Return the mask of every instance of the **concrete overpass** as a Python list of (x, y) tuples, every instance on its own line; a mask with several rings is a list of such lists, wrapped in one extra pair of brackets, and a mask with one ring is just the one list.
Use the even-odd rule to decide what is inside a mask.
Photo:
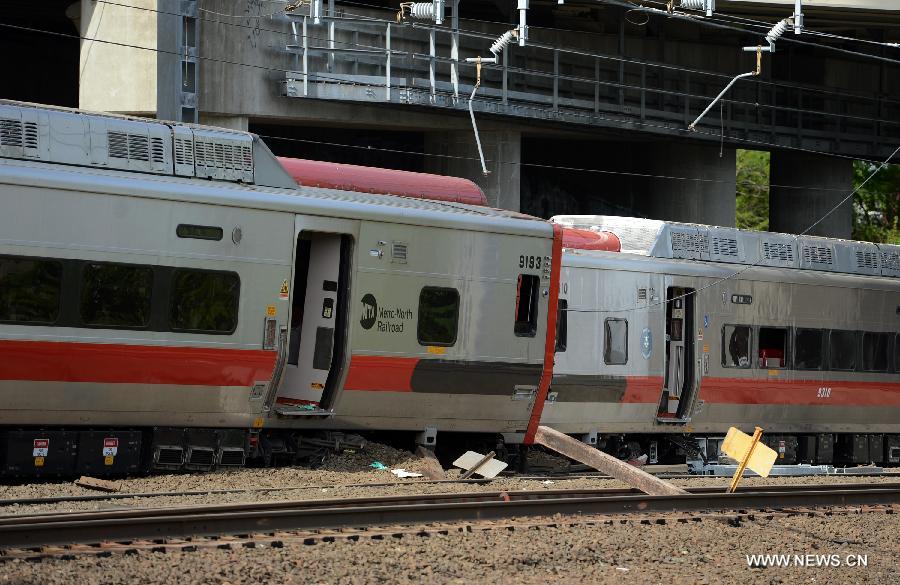
[[(83, 108), (175, 117), (198, 112), (200, 121), (308, 142), (272, 141), (273, 149), (289, 154), (466, 176), (479, 182), (495, 205), (545, 216), (563, 213), (630, 213), (654, 218), (734, 225), (735, 149), (745, 148), (771, 151), (771, 230), (801, 232), (850, 191), (853, 158), (882, 159), (900, 143), (900, 50), (884, 44), (865, 44), (838, 37), (851, 37), (884, 43), (900, 42), (900, 1), (814, 0), (804, 1), (806, 35), (785, 34), (775, 53), (763, 55), (761, 75), (739, 83), (692, 133), (686, 127), (733, 76), (755, 68), (755, 55), (741, 51), (741, 46), (759, 44), (768, 27), (793, 12), (794, 0), (718, 0), (716, 15), (707, 21), (636, 12), (617, 2), (530, 1), (528, 46), (510, 46), (497, 65), (485, 66), (474, 106), (491, 173), (482, 177), (467, 109), (476, 71), (464, 58), (488, 54), (488, 45), (517, 20), (515, 1), (464, 2), (441, 26), (420, 21), (396, 23), (396, 1), (330, 5), (317, 24), (306, 7), (286, 14), (280, 4), (257, 1), (83, 0), (79, 25), (81, 41), (79, 104)], [(852, 211), (848, 202), (813, 232), (825, 235), (849, 237)], [(333, 144), (374, 147), (361, 153)], [(413, 152), (392, 155), (376, 149)]]

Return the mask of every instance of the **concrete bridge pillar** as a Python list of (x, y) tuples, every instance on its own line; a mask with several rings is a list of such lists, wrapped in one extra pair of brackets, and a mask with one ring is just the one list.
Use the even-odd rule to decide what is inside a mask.
[(636, 149), (633, 156), (639, 158), (642, 164), (635, 165), (636, 170), (660, 177), (634, 182), (644, 192), (637, 197), (637, 206), (650, 218), (656, 219), (733, 227), (735, 223), (736, 203), (736, 150), (729, 148), (678, 141), (650, 143)]
[(494, 207), (515, 211), (521, 211), (521, 199), (520, 195), (521, 179), (522, 145), (521, 132), (509, 130), (481, 131), (480, 136), (489, 175), (485, 176), (482, 171), (474, 133), (469, 131), (426, 132), (425, 143), (425, 154), (441, 156), (426, 156), (425, 165), (425, 172), (462, 177), (472, 180), (478, 184), (486, 194), (489, 204)]
[[(770, 160), (770, 180), (769, 227), (771, 231), (795, 234), (801, 233), (826, 214), (852, 191), (853, 168), (852, 160), (785, 150), (772, 152)], [(811, 235), (850, 239), (852, 229), (852, 198), (842, 204), (832, 213), (807, 233)]]

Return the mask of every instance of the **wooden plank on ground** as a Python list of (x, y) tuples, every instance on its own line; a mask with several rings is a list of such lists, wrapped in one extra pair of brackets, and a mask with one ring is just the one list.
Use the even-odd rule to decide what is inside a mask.
[(590, 466), (611, 476), (649, 495), (679, 495), (688, 494), (685, 490), (652, 475), (640, 469), (560, 432), (545, 426), (538, 426), (534, 442), (565, 456)]
[(103, 480), (86, 476), (81, 476), (77, 481), (76, 479), (75, 484), (81, 487), (107, 492), (118, 492), (121, 488), (120, 482)]

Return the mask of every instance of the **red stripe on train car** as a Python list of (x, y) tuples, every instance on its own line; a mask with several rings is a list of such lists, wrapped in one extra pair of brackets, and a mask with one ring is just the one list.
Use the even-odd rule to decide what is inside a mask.
[(621, 399), (621, 403), (659, 403), (664, 381), (663, 377), (647, 376), (630, 376), (626, 378), (626, 390)]
[(703, 378), (701, 386), (700, 398), (708, 403), (758, 405), (776, 404), (783, 405), (860, 406), (900, 406), (900, 383), (885, 382), (796, 380), (766, 380), (723, 378)]
[(411, 379), (419, 358), (352, 355), (347, 376), (344, 386), (345, 390), (412, 392)]
[(271, 378), (276, 356), (273, 351), (185, 347), (169, 347), (144, 345), (0, 340), (0, 380), (117, 383), (188, 385), (193, 386), (251, 386), (254, 382)]

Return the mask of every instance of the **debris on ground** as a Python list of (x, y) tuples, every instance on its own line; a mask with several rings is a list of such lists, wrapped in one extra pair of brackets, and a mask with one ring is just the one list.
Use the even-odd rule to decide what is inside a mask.
[(401, 468), (396, 469), (392, 469), (390, 472), (399, 478), (403, 479), (404, 478), (410, 478), (423, 477), (423, 474), (414, 472), (410, 472)]
[(74, 482), (78, 486), (89, 489), (106, 492), (119, 492), (121, 488), (121, 482), (115, 481), (111, 481), (94, 478), (87, 476), (83, 476)]
[(427, 479), (434, 480), (442, 480), (446, 478), (446, 474), (442, 466), (433, 451), (423, 446), (418, 446), (415, 453), (417, 455), (422, 466), (421, 471)]

